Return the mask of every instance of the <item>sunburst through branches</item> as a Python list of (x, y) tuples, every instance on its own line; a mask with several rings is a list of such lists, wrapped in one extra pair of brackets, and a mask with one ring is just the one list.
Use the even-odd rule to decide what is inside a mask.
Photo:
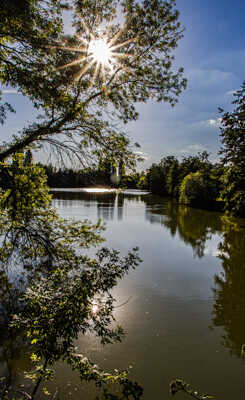
[(121, 52), (121, 48), (128, 46), (135, 41), (135, 37), (122, 42), (117, 43), (125, 30), (125, 28), (120, 30), (109, 40), (108, 33), (94, 36), (87, 26), (82, 22), (89, 40), (82, 37), (78, 38), (82, 45), (78, 47), (58, 46), (60, 48), (72, 52), (80, 53), (82, 55), (73, 61), (59, 67), (60, 70), (71, 67), (78, 64), (80, 68), (74, 77), (74, 81), (78, 81), (87, 73), (93, 69), (93, 77), (91, 83), (93, 86), (95, 83), (97, 78), (100, 76), (103, 82), (103, 86), (106, 86), (106, 79), (109, 73), (113, 73), (116, 68), (129, 72), (127, 68), (122, 61), (134, 54)]

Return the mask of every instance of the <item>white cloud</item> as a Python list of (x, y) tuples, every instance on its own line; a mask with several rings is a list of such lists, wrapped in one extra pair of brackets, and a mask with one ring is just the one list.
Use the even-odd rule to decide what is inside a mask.
[(17, 90), (13, 89), (4, 89), (0, 91), (2, 94), (17, 94), (18, 93)]
[(145, 153), (141, 151), (138, 151), (134, 152), (135, 154), (145, 160), (148, 160), (148, 155)]
[(222, 119), (220, 118), (216, 118), (218, 119), (210, 119), (206, 122), (208, 122), (208, 125), (218, 127), (220, 126)]
[(222, 253), (222, 252), (216, 248), (206, 247), (204, 251), (204, 253), (206, 256), (209, 255), (213, 257), (218, 257), (223, 254)]
[(192, 155), (198, 152), (208, 151), (208, 146), (206, 146), (201, 144), (195, 143), (197, 144), (192, 144), (187, 146), (179, 151), (180, 154), (182, 155), (186, 154), (190, 154)]
[(230, 96), (234, 95), (237, 91), (238, 90), (230, 90), (226, 92), (226, 95)]
[(202, 89), (216, 87), (221, 85), (226, 81), (230, 81), (233, 77), (233, 73), (231, 72), (222, 71), (217, 69), (192, 69), (188, 71), (187, 70), (186, 74), (190, 84), (193, 87), (204, 88)]
[(223, 118), (210, 118), (212, 119), (203, 120), (196, 123), (198, 125), (204, 126), (207, 127), (220, 127), (222, 119)]

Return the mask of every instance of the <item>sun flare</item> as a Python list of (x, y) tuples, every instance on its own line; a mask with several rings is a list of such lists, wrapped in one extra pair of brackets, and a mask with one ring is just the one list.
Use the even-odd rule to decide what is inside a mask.
[(95, 314), (97, 313), (99, 308), (97, 304), (93, 304), (92, 307), (92, 313)]
[(89, 44), (88, 50), (88, 54), (97, 62), (102, 64), (103, 65), (108, 65), (112, 58), (112, 53), (110, 48), (108, 44), (105, 39), (99, 39), (95, 40), (92, 40)]
[(126, 27), (120, 30), (110, 39), (107, 34), (98, 34), (96, 38), (82, 20), (85, 31), (89, 37), (89, 40), (79, 36), (79, 39), (81, 43), (80, 47), (58, 46), (58, 47), (65, 50), (76, 53), (81, 53), (80, 57), (58, 68), (61, 70), (77, 65), (81, 66), (78, 71), (74, 76), (74, 81), (78, 81), (93, 68), (93, 74), (91, 82), (92, 87), (95, 83), (100, 74), (102, 78), (104, 88), (107, 86), (107, 78), (111, 81), (109, 74), (115, 69), (128, 72), (128, 68), (125, 65), (125, 60), (134, 54), (130, 53), (121, 52), (121, 47), (127, 47), (135, 41), (135, 38), (128, 39), (123, 42), (118, 42)]

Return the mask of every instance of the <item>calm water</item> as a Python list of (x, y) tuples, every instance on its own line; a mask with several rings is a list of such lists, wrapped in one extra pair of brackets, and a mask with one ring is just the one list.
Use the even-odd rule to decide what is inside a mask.
[[(121, 344), (101, 346), (98, 340), (91, 335), (80, 337), (77, 344), (78, 350), (106, 369), (125, 368), (132, 366), (131, 376), (144, 386), (144, 399), (169, 399), (168, 386), (172, 378), (180, 377), (202, 391), (213, 395), (219, 400), (244, 399), (245, 393), (245, 365), (241, 355), (241, 347), (245, 340), (245, 222), (240, 220), (240, 227), (232, 227), (224, 223), (221, 214), (201, 211), (173, 205), (165, 199), (132, 191), (124, 194), (94, 194), (68, 190), (55, 192), (53, 203), (63, 217), (79, 219), (87, 218), (95, 222), (99, 217), (108, 225), (104, 235), (107, 240), (107, 246), (119, 249), (124, 254), (132, 247), (139, 246), (143, 263), (120, 282), (114, 292), (118, 304), (114, 312), (118, 323), (124, 327), (127, 333), (126, 337)], [(89, 399), (94, 397), (94, 390), (89, 386), (81, 387), (78, 378), (64, 364), (57, 366), (55, 386), (59, 386), (62, 399)], [(178, 394), (175, 398), (186, 399), (186, 395)]]

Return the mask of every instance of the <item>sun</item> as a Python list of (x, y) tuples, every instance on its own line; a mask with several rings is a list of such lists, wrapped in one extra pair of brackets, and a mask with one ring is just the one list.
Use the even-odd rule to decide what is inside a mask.
[(97, 304), (93, 304), (91, 310), (93, 314), (96, 314), (98, 312), (99, 308)]
[[(133, 52), (129, 53), (122, 52), (121, 48), (127, 46), (127, 48), (135, 41), (135, 37), (120, 43), (120, 37), (127, 27), (121, 29), (110, 39), (107, 34), (98, 34), (95, 36), (87, 27), (84, 22), (82, 22), (86, 33), (89, 39), (81, 37), (78, 38), (81, 44), (79, 47), (57, 46), (56, 47), (72, 52), (81, 54), (82, 55), (73, 61), (58, 68), (58, 69), (62, 70), (79, 64), (80, 68), (74, 76), (74, 81), (78, 81), (93, 68), (93, 76), (91, 82), (91, 86), (95, 85), (97, 77), (101, 74), (103, 83), (103, 87), (107, 87), (107, 77), (110, 82), (113, 80), (109, 76), (110, 73), (114, 73), (113, 79), (115, 79), (116, 74), (112, 71), (117, 69), (117, 73), (120, 70), (124, 70), (128, 72), (128, 69), (123, 61), (127, 58), (133, 56)], [(130, 51), (132, 51), (132, 47), (131, 45)]]
[(112, 56), (113, 58), (112, 52), (108, 44), (105, 39), (96, 39), (98, 40), (93, 40), (89, 43), (88, 50), (88, 54), (90, 54), (93, 60), (104, 65), (108, 65), (111, 60), (112, 62)]

